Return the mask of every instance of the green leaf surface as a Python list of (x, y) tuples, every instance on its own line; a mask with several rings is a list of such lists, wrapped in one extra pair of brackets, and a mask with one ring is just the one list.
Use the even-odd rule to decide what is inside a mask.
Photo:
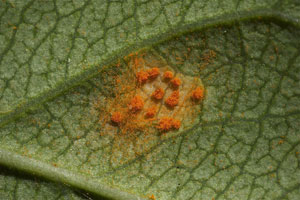
[(1, 167), (0, 178), (0, 194), (1, 200), (20, 199), (38, 199), (61, 200), (80, 200), (87, 199), (79, 194), (74, 192), (67, 187), (60, 184), (54, 183), (49, 183), (45, 181), (41, 180), (36, 177), (34, 177), (22, 174), (19, 172), (13, 171), (6, 168)]
[[(52, 181), (25, 179), (1, 167), (1, 185), (7, 185), (11, 188), (1, 186), (1, 198), (18, 199), (34, 194), (36, 199), (43, 199), (44, 195), (51, 199), (77, 199), (82, 197), (72, 190), (54, 183), (60, 182), (106, 198), (117, 199), (134, 199), (147, 198), (152, 195), (159, 199), (299, 199), (300, 195), (300, 53), (300, 4), (296, 1), (200, 1), (147, 1), (143, 2), (117, 1), (80, 1), (76, 2), (58, 1), (1, 1), (0, 9), (0, 163)], [(200, 111), (192, 123), (188, 115), (185, 124), (177, 131), (161, 135), (154, 135), (150, 142), (139, 135), (128, 141), (116, 133), (103, 135), (106, 125), (99, 118), (102, 114), (96, 105), (110, 98), (115, 88), (111, 84), (117, 73), (130, 74), (125, 55), (142, 48), (146, 58), (160, 60), (186, 80), (190, 77), (200, 77), (206, 92)], [(104, 65), (119, 62), (120, 67)]]

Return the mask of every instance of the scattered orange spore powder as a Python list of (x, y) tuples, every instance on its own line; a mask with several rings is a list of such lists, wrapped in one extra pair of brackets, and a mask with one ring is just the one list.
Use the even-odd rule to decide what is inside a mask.
[(162, 99), (164, 95), (164, 90), (161, 88), (157, 88), (152, 94), (151, 96), (155, 99), (158, 100)]
[(153, 68), (147, 71), (149, 76), (149, 79), (154, 79), (158, 77), (160, 73), (160, 69), (156, 67)]
[(172, 108), (176, 106), (177, 104), (178, 106), (179, 100), (179, 90), (175, 90), (177, 91), (173, 91), (169, 97), (165, 100), (165, 102), (168, 106)]
[(116, 111), (118, 112), (113, 112), (111, 116), (111, 120), (113, 123), (120, 124), (122, 122), (123, 118), (122, 114), (120, 113), (122, 112), (120, 112)]
[(148, 72), (142, 71), (140, 71), (136, 73), (136, 77), (139, 84), (143, 84), (147, 82), (145, 81), (147, 81), (149, 76)]
[(202, 99), (203, 99), (204, 95), (204, 91), (203, 88), (197, 87), (194, 91), (193, 89), (192, 95), (193, 96), (191, 96), (193, 100), (198, 101)]
[(173, 72), (169, 71), (166, 71), (163, 76), (164, 79), (169, 80), (173, 78)]
[(159, 121), (159, 125), (156, 127), (161, 131), (166, 132), (171, 130), (172, 129), (179, 129), (181, 124), (180, 121), (170, 117), (164, 117)]
[(178, 88), (181, 84), (181, 80), (179, 78), (175, 77), (171, 82), (173, 87)]
[(157, 111), (157, 107), (155, 106), (153, 106), (151, 107), (146, 110), (146, 117), (151, 118), (153, 118), (155, 115)]
[(131, 100), (131, 101), (128, 107), (129, 107), (129, 110), (133, 112), (134, 113), (135, 113), (143, 109), (144, 103), (144, 102), (141, 96), (137, 95)]

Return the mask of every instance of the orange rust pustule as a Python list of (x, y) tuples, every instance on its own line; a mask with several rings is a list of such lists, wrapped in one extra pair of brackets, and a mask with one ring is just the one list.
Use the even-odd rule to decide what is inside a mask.
[(154, 79), (158, 77), (160, 73), (160, 69), (156, 67), (155, 67), (151, 69), (150, 69), (147, 71), (149, 76), (149, 79)]
[(173, 124), (172, 125), (174, 129), (179, 129), (181, 125), (181, 122), (179, 120), (175, 119), (173, 119)]
[(152, 194), (153, 195), (149, 196), (149, 199), (152, 200), (156, 200), (155, 196)]
[(153, 118), (155, 115), (157, 111), (157, 107), (155, 106), (153, 106), (149, 108), (146, 110), (146, 112), (145, 116), (148, 118)]
[(178, 88), (181, 84), (181, 80), (179, 78), (175, 77), (171, 82), (171, 83), (174, 88)]
[(158, 100), (162, 99), (164, 95), (164, 90), (161, 88), (157, 88), (152, 94), (151, 96), (155, 99)]
[(181, 122), (178, 120), (174, 119), (170, 117), (162, 117), (164, 118), (160, 119), (159, 124), (157, 127), (160, 131), (165, 132), (169, 131), (173, 129), (178, 129), (180, 128)]
[(142, 84), (146, 83), (147, 79), (148, 81), (149, 76), (148, 72), (142, 71), (140, 71), (136, 73), (137, 82), (140, 84)]
[(135, 113), (143, 109), (144, 103), (144, 102), (141, 96), (137, 95), (131, 100), (131, 101), (129, 105), (128, 106), (130, 111), (134, 113)]
[(167, 80), (171, 80), (173, 77), (173, 72), (169, 71), (166, 71), (163, 76), (164, 79)]
[(177, 104), (178, 106), (179, 100), (179, 90), (175, 90), (177, 91), (173, 91), (169, 97), (165, 100), (166, 105), (172, 108), (176, 106)]
[(199, 87), (196, 88), (196, 89), (192, 91), (192, 96), (191, 96), (193, 100), (198, 101), (202, 99), (203, 99), (204, 95), (204, 89)]
[(123, 116), (122, 116), (121, 112), (116, 111), (118, 112), (113, 112), (111, 116), (111, 121), (116, 124), (120, 124), (123, 120)]

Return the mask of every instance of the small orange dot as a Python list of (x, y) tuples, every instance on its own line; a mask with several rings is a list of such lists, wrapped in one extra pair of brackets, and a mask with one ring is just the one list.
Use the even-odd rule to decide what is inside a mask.
[(152, 94), (151, 96), (156, 99), (158, 100), (162, 99), (164, 94), (164, 90), (161, 88), (157, 88)]
[(121, 113), (117, 111), (118, 112), (113, 112), (111, 117), (111, 121), (117, 124), (121, 123), (123, 119), (123, 117)]
[(146, 83), (146, 82), (148, 79), (149, 74), (147, 72), (143, 71), (140, 71), (136, 73), (136, 76), (138, 83), (142, 84)]
[(181, 82), (181, 80), (179, 78), (175, 77), (171, 82), (173, 87), (178, 88), (180, 86)]
[(160, 73), (160, 69), (156, 67), (153, 67), (155, 68), (150, 69), (147, 71), (149, 75), (150, 80), (151, 79), (155, 79), (157, 76), (158, 78), (158, 76)]
[(197, 87), (194, 91), (193, 89), (192, 96), (190, 97), (196, 101), (197, 101), (203, 98), (204, 96), (204, 92), (203, 88), (199, 87)]
[(170, 96), (166, 99), (165, 103), (170, 107), (175, 107), (179, 102), (179, 91), (177, 90), (173, 92), (172, 92)]
[(131, 101), (129, 105), (129, 110), (130, 110), (135, 113), (136, 112), (140, 111), (140, 109), (141, 111), (144, 105), (144, 102), (141, 96), (138, 95), (134, 97)]
[(156, 106), (153, 106), (149, 108), (146, 110), (146, 117), (150, 118), (154, 117), (157, 111), (157, 110)]
[(169, 80), (173, 78), (173, 72), (169, 71), (166, 71), (163, 76), (164, 79)]

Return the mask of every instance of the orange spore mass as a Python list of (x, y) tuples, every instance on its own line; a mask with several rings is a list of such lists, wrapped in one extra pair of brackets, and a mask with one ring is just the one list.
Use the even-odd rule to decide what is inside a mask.
[(178, 120), (174, 119), (173, 122), (172, 126), (174, 127), (172, 128), (179, 129), (181, 125), (181, 122)]
[(168, 106), (173, 108), (174, 107), (179, 103), (179, 91), (177, 90), (173, 92), (172, 93), (165, 101), (165, 102)]
[(138, 112), (138, 111), (142, 110), (143, 106), (144, 106), (144, 102), (141, 96), (137, 95), (131, 100), (131, 101), (128, 107), (130, 108), (128, 109), (134, 113)]
[(170, 71), (166, 71), (163, 76), (164, 79), (169, 80), (173, 78), (173, 73)]
[(172, 129), (179, 129), (181, 124), (182, 123), (178, 120), (174, 119), (170, 117), (164, 117), (159, 121), (159, 125), (156, 127), (161, 131), (166, 132), (171, 130)]
[(167, 117), (163, 117), (159, 122), (159, 124), (157, 128), (162, 131), (167, 131), (171, 130), (172, 126), (173, 118)]
[(196, 101), (203, 99), (204, 96), (204, 92), (203, 88), (197, 87), (194, 91), (193, 89), (192, 95), (192, 99)]
[(119, 112), (113, 112), (111, 116), (111, 121), (114, 123), (118, 124), (122, 122), (123, 118), (122, 114)]
[(147, 82), (145, 81), (147, 81), (149, 76), (148, 72), (142, 71), (140, 71), (136, 73), (136, 77), (139, 84), (143, 84)]
[(152, 194), (153, 195), (149, 196), (149, 199), (154, 200), (156, 200), (155, 196)]
[(164, 90), (161, 88), (157, 88), (152, 94), (151, 96), (155, 99), (158, 100), (162, 99), (164, 94)]
[(160, 72), (160, 69), (156, 67), (153, 68), (147, 71), (149, 75), (150, 80), (151, 79), (154, 79), (159, 76)]
[(153, 106), (149, 108), (146, 110), (146, 117), (150, 118), (154, 117), (157, 111), (157, 110), (156, 106)]
[(175, 77), (171, 82), (173, 87), (178, 88), (180, 86), (181, 82), (181, 80), (179, 78)]

